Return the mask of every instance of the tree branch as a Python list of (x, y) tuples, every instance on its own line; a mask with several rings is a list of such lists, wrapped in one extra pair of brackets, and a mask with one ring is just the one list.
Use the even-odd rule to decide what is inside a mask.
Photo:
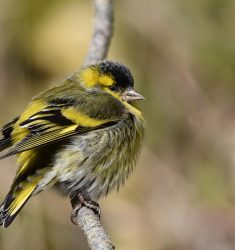
[(113, 33), (114, 11), (114, 0), (94, 0), (95, 11), (94, 30), (93, 34), (87, 55), (84, 61), (84, 65), (87, 65), (92, 64), (104, 59), (107, 55), (107, 54)]
[[(104, 59), (107, 55), (110, 43), (113, 34), (114, 6), (114, 0), (93, 0), (95, 8), (95, 15), (94, 30), (93, 34), (87, 55), (84, 61), (84, 65), (92, 64)], [(115, 248), (109, 237), (102, 226), (99, 218), (92, 210), (85, 207), (82, 207), (78, 212), (75, 220), (80, 227), (83, 231), (87, 239), (89, 245), (92, 250), (110, 250)]]
[(88, 207), (82, 207), (78, 212), (77, 217), (77, 221), (79, 225), (83, 231), (87, 239), (89, 245), (92, 250), (110, 250), (115, 249), (115, 248), (109, 237), (102, 226), (99, 218), (92, 210), (87, 208)]

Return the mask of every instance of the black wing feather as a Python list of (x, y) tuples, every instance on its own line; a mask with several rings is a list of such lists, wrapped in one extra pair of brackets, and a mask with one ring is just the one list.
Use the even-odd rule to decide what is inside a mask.
[(0, 152), (11, 146), (12, 146), (11, 135), (12, 129), (13, 131), (13, 126), (17, 121), (20, 118), (18, 117), (17, 117), (11, 121), (1, 128), (1, 130), (0, 130), (3, 136), (3, 137), (0, 141)]

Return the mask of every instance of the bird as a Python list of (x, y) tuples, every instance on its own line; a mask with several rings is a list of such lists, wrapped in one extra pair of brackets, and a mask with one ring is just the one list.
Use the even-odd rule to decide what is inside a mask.
[(40, 93), (33, 98), (22, 114), (18, 116), (1, 128), (0, 151), (0, 159), (16, 155), (18, 168), (10, 189), (0, 207), (0, 226), (7, 228), (30, 198), (49, 188), (54, 188), (65, 197), (69, 197), (74, 210), (77, 211), (79, 206), (87, 206), (100, 214), (98, 199), (105, 196), (113, 190), (118, 190), (126, 181), (129, 175), (133, 172), (141, 147), (144, 136), (144, 120), (143, 115), (135, 102), (145, 98), (134, 89), (134, 79), (129, 69), (122, 63), (108, 60), (104, 60), (88, 66), (83, 66), (61, 83)]

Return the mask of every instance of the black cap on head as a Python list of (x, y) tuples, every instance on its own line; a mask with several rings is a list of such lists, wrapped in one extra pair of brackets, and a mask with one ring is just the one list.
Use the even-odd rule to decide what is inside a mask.
[(102, 74), (109, 74), (113, 77), (114, 77), (116, 87), (118, 87), (124, 89), (128, 88), (129, 87), (133, 87), (134, 85), (134, 80), (132, 75), (129, 69), (124, 65), (118, 62), (108, 61), (102, 61), (99, 65), (99, 69)]

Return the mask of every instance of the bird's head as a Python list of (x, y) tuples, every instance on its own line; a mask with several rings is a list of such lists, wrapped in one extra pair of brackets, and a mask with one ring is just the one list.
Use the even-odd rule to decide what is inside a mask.
[(134, 80), (132, 75), (130, 71), (127, 67), (122, 64), (118, 62), (108, 61), (102, 61), (98, 63), (87, 67), (82, 69), (80, 73), (80, 82), (87, 88), (98, 88), (109, 93), (110, 94), (123, 101), (130, 102), (143, 99), (145, 98), (134, 90)]

